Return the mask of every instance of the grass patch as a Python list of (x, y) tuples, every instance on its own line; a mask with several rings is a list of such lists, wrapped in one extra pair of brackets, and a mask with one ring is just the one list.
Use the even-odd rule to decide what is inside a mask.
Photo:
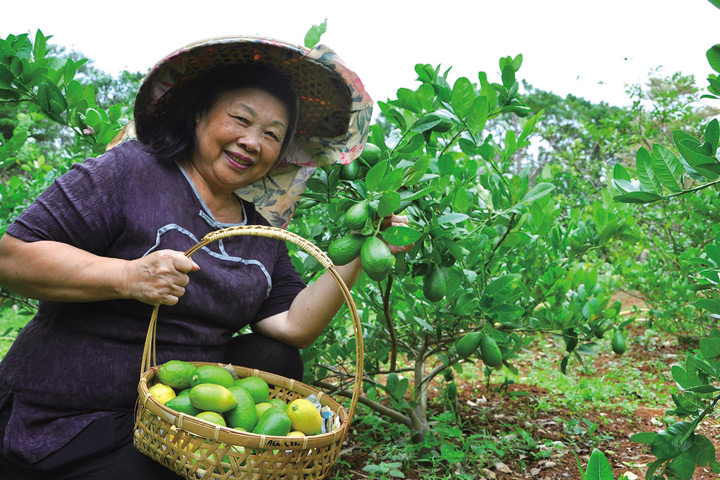
[(10, 308), (0, 308), (0, 360), (5, 356), (20, 331), (30, 320), (34, 314), (23, 312), (18, 310), (17, 306)]

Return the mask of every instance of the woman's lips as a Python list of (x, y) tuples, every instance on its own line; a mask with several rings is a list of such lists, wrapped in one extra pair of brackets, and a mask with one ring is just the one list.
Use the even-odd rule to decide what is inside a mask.
[(249, 158), (242, 155), (238, 154), (228, 151), (225, 152), (229, 162), (234, 166), (239, 169), (244, 169), (248, 168), (252, 166), (254, 162)]

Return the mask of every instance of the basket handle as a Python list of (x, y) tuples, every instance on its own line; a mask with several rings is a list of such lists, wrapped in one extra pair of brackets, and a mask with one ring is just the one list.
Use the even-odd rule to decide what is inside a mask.
[[(208, 244), (228, 237), (245, 235), (271, 238), (290, 242), (296, 245), (312, 256), (333, 276), (342, 292), (349, 309), (356, 339), (356, 367), (354, 387), (348, 417), (348, 421), (352, 420), (362, 385), (364, 354), (363, 340), (360, 321), (356, 307), (349, 289), (335, 268), (334, 264), (325, 253), (309, 241), (298, 235), (280, 228), (256, 225), (241, 225), (210, 232), (200, 241), (184, 254), (189, 257)], [(159, 305), (154, 307), (147, 333), (143, 353), (140, 375), (157, 365), (155, 342)]]

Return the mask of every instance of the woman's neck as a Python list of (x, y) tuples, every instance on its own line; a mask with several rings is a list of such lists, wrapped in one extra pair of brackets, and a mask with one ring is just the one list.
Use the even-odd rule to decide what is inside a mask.
[(244, 221), (242, 204), (234, 192), (217, 192), (210, 188), (208, 184), (193, 165), (192, 162), (182, 162), (181, 164), (190, 180), (194, 185), (198, 193), (213, 216), (218, 222), (232, 224), (242, 223)]

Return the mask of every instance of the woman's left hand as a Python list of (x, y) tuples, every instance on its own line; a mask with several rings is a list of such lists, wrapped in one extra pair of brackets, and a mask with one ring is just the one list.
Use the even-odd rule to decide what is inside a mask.
[[(408, 217), (391, 214), (383, 218), (380, 229), (381, 232), (388, 228), (392, 226), (408, 226)], [(410, 250), (415, 243), (403, 246), (398, 246), (392, 245), (386, 242), (391, 253), (394, 254), (400, 253), (404, 253)]]

